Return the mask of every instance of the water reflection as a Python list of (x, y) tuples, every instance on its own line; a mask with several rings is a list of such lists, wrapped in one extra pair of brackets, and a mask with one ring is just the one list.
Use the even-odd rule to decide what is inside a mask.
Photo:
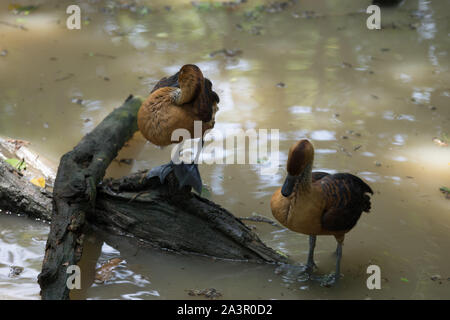
[[(83, 3), (91, 22), (83, 26), (83, 31), (68, 37), (65, 29), (54, 21), (66, 18), (66, 13), (51, 5), (44, 6), (28, 17), (24, 17), (28, 32), (2, 27), (0, 33), (10, 54), (0, 59), (2, 90), (0, 94), (0, 134), (31, 141), (37, 150), (56, 161), (131, 93), (145, 96), (159, 78), (175, 73), (183, 63), (197, 63), (212, 82), (221, 99), (215, 127), (225, 136), (226, 129), (280, 129), (279, 171), (272, 175), (261, 175), (261, 168), (275, 161), (269, 157), (251, 165), (201, 165), (200, 169), (212, 199), (237, 215), (246, 215), (256, 212), (270, 218), (269, 196), (282, 184), (289, 147), (300, 138), (311, 138), (316, 150), (314, 170), (332, 173), (345, 171), (355, 173), (370, 183), (375, 191), (372, 214), (364, 216), (346, 243), (344, 283), (354, 288), (333, 293), (324, 292), (313, 286), (299, 284), (280, 295), (285, 283), (268, 270), (252, 269), (233, 283), (233, 276), (242, 270), (243, 265), (221, 267), (210, 273), (211, 264), (178, 258), (161, 258), (155, 263), (141, 252), (119, 266), (111, 284), (92, 286), (85, 296), (93, 299), (122, 297), (126, 299), (186, 297), (185, 289), (199, 284), (226, 288), (229, 298), (253, 298), (260, 295), (269, 298), (366, 297), (361, 266), (376, 258), (389, 279), (380, 295), (369, 293), (372, 297), (395, 298), (410, 298), (412, 285), (426, 297), (449, 297), (433, 282), (427, 283), (430, 273), (444, 273), (448, 264), (448, 204), (437, 189), (449, 181), (449, 149), (434, 145), (431, 139), (448, 133), (448, 47), (447, 21), (439, 16), (449, 10), (444, 1), (407, 1), (400, 10), (387, 11), (383, 19), (418, 24), (416, 30), (405, 25), (376, 32), (361, 28), (361, 15), (347, 15), (348, 12), (361, 12), (361, 1), (335, 2), (305, 1), (291, 11), (280, 12), (248, 19), (245, 12), (253, 10), (254, 2), (248, 1), (243, 9), (227, 12), (223, 10), (199, 11), (187, 3), (157, 0), (150, 5), (157, 9), (144, 16), (125, 10), (102, 10), (102, 2)], [(132, 165), (119, 167), (114, 163), (108, 173), (116, 176), (168, 162), (171, 147), (161, 150), (135, 137), (119, 156), (133, 159)], [(306, 261), (308, 239), (288, 231), (255, 224), (255, 231), (271, 246), (289, 255), (296, 261)], [(17, 260), (26, 264), (39, 258), (31, 248), (45, 245), (30, 239), (12, 248), (10, 237), (22, 238), (24, 225), (17, 224), (6, 237), (0, 270), (2, 275), (9, 270), (10, 250)], [(40, 267), (37, 261), (23, 280), (2, 278), (0, 295), (37, 297), (35, 277)], [(336, 244), (324, 237), (317, 256), (330, 271), (335, 263), (327, 258)], [(99, 263), (127, 253), (103, 246)], [(222, 48), (242, 50), (240, 56), (209, 55)], [(331, 17), (305, 18), (305, 9), (321, 14), (334, 13)], [(2, 11), (0, 20), (14, 21), (16, 17)], [(213, 160), (221, 155), (205, 153), (204, 160)], [(420, 262), (415, 259), (418, 251), (427, 253)], [(411, 280), (408, 284), (398, 280), (405, 275)], [(173, 10), (166, 12), (162, 6), (173, 5)], [(418, 187), (427, 199), (417, 197)], [(176, 285), (163, 280), (177, 278)], [(72, 78), (54, 82), (71, 73)], [(105, 55), (90, 57), (89, 52)], [(209, 279), (228, 279), (211, 283)], [(426, 108), (432, 103), (435, 109)]]

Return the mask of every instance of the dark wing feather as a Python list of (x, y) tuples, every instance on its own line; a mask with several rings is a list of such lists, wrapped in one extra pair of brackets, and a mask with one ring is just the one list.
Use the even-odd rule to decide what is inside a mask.
[(158, 81), (158, 82), (154, 87), (151, 92), (152, 93), (158, 89), (164, 87), (175, 87), (179, 88), (178, 79), (179, 72), (177, 72), (177, 73), (169, 77), (165, 77)]
[(317, 181), (322, 179), (324, 177), (329, 175), (329, 174), (325, 172), (321, 172), (315, 171), (317, 172), (312, 172), (312, 181), (313, 183)]
[(340, 173), (326, 176), (319, 180), (326, 202), (325, 209), (321, 219), (323, 228), (332, 231), (340, 231), (349, 230), (355, 226), (360, 217), (363, 212), (369, 212), (371, 205), (370, 198), (366, 193), (374, 194), (372, 190), (362, 179), (348, 173)]

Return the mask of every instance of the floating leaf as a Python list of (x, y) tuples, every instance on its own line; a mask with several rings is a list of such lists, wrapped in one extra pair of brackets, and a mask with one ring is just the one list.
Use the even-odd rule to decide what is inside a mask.
[(163, 32), (156, 34), (156, 37), (161, 38), (166, 38), (168, 37), (168, 33), (164, 32)]
[(45, 188), (45, 179), (44, 177), (40, 177), (38, 178), (34, 178), (30, 180), (30, 182), (39, 187), (44, 188)]
[(409, 280), (407, 278), (403, 277), (399, 279), (404, 282), (409, 282)]
[(24, 160), (20, 160), (15, 158), (9, 158), (11, 159), (6, 159), (5, 162), (9, 164), (15, 168), (20, 171), (23, 170), (25, 170), (27, 166)]

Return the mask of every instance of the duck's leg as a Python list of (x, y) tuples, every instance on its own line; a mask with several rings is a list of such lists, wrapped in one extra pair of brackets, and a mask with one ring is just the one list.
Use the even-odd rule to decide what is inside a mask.
[(310, 235), (309, 238), (309, 249), (307, 265), (306, 266), (308, 271), (312, 272), (316, 266), (315, 262), (314, 261), (314, 252), (316, 241), (316, 236), (314, 235)]
[(336, 237), (337, 241), (336, 256), (336, 267), (335, 272), (334, 274), (330, 274), (324, 277), (321, 282), (321, 285), (326, 287), (330, 287), (338, 284), (341, 275), (340, 272), (340, 265), (342, 256), (343, 236), (342, 238)]
[(334, 278), (335, 278), (335, 283), (338, 283), (340, 276), (340, 266), (342, 254), (342, 242), (338, 242), (336, 252), (336, 270)]

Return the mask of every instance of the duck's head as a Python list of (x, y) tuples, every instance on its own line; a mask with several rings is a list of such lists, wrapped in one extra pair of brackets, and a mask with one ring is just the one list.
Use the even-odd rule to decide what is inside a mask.
[(300, 178), (305, 176), (306, 170), (310, 170), (312, 164), (314, 159), (314, 149), (312, 144), (308, 140), (304, 139), (294, 144), (290, 149), (289, 152), (287, 164), (287, 170), (288, 174), (282, 187), (281, 192), (284, 197), (288, 197), (293, 191), (294, 187), (296, 183)]
[(203, 75), (199, 67), (195, 65), (191, 64), (185, 64), (180, 70), (178, 76), (178, 82), (181, 86), (184, 84), (200, 82), (200, 81), (203, 82)]

